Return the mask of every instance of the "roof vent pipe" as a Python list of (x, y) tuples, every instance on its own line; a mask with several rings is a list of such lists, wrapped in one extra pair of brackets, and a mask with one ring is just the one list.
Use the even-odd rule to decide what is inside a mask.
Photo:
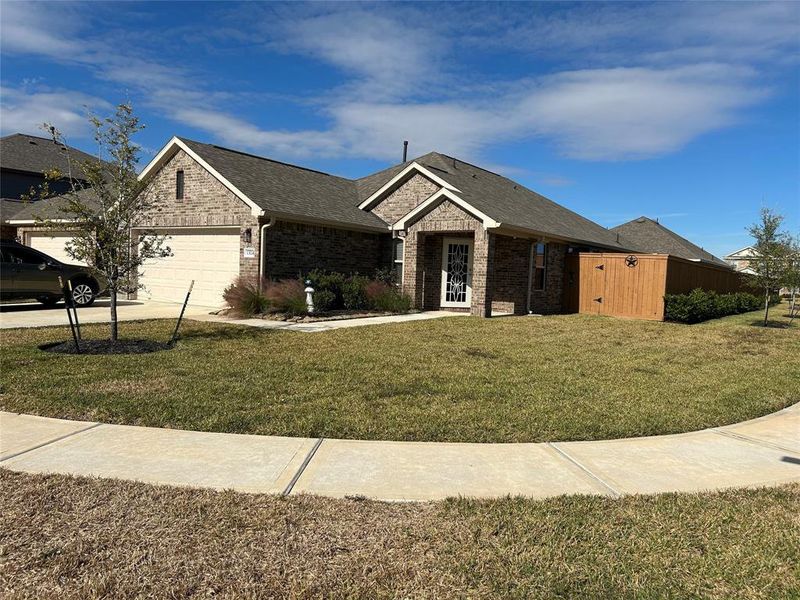
[(402, 162), (404, 163), (407, 162), (408, 143), (409, 143), (407, 140), (403, 142), (403, 158)]

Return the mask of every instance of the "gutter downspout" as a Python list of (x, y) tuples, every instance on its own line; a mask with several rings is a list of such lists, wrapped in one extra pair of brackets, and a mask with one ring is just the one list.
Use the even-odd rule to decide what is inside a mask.
[(260, 227), (259, 234), (259, 267), (258, 271), (259, 287), (264, 277), (265, 258), (265, 248), (266, 246), (264, 238), (264, 232), (275, 224), (275, 217), (269, 217), (269, 220)]

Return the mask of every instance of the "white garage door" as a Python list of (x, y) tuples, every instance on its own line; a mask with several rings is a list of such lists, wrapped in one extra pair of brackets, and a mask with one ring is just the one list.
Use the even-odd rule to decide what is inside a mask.
[(78, 261), (70, 257), (65, 250), (65, 243), (71, 240), (73, 236), (68, 232), (45, 231), (39, 232), (28, 232), (27, 237), (29, 246), (50, 256), (63, 263), (85, 265), (85, 261)]
[(159, 231), (170, 236), (166, 243), (174, 254), (167, 258), (147, 260), (141, 268), (142, 275), (138, 281), (145, 287), (138, 292), (138, 298), (176, 302), (183, 302), (191, 280), (196, 280), (189, 304), (218, 307), (225, 304), (221, 293), (239, 275), (239, 229), (178, 229)]

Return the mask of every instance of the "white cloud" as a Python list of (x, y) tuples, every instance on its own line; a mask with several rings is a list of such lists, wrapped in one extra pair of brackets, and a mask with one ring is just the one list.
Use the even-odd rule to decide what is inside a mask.
[(568, 72), (544, 78), (538, 87), (512, 109), (530, 130), (553, 139), (567, 157), (600, 160), (650, 157), (674, 151), (701, 135), (735, 123), (739, 117), (739, 111), (764, 98), (767, 90), (751, 86), (749, 71), (711, 64), (669, 69), (634, 68), (603, 69)]
[[(335, 5), (247, 6), (247, 20), (236, 14), (237, 42), (252, 42), (256, 47), (306, 56), (337, 68), (346, 80), (317, 97), (311, 107), (326, 123), (315, 129), (288, 130), (263, 115), (256, 123), (237, 117), (233, 107), (245, 97), (207, 83), (210, 79), (144, 54), (144, 48), (117, 43), (101, 34), (89, 35), (78, 6), (2, 3), (2, 52), (33, 54), (89, 69), (95, 77), (132, 91), (167, 118), (201, 130), (225, 144), (279, 157), (342, 156), (396, 160), (401, 141), (411, 140), (412, 155), (435, 149), (479, 161), (493, 145), (532, 137), (552, 145), (565, 156), (585, 160), (612, 160), (646, 158), (675, 152), (698, 137), (743, 120), (747, 108), (764, 99), (769, 92), (754, 64), (765, 60), (777, 63), (797, 42), (798, 8), (787, 3), (708, 5), (586, 5), (564, 9), (530, 4), (527, 10), (477, 5), (373, 6)], [(503, 54), (553, 56), (592, 68), (575, 68), (542, 76), (527, 72), (505, 80), (474, 72), (458, 59), (469, 49)], [(3, 92), (3, 122), (28, 122), (38, 113), (59, 109), (52, 120), (74, 128), (86, 98), (78, 92), (60, 92), (60, 97), (29, 93), (9, 88)]]
[(41, 127), (44, 122), (55, 124), (65, 136), (84, 136), (90, 132), (90, 126), (86, 116), (89, 111), (109, 108), (109, 104), (104, 100), (78, 92), (66, 90), (28, 92), (24, 89), (14, 89), (3, 86), (0, 90), (0, 130), (3, 135), (19, 132), (42, 136), (47, 135)]

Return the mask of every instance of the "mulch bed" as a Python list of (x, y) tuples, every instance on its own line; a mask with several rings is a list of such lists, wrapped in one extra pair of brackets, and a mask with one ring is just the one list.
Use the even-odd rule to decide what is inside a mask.
[(52, 353), (101, 355), (106, 354), (144, 354), (167, 350), (172, 347), (168, 343), (150, 340), (119, 340), (115, 342), (108, 340), (79, 340), (79, 351), (73, 340), (68, 341), (45, 344), (38, 347), (43, 351)]

